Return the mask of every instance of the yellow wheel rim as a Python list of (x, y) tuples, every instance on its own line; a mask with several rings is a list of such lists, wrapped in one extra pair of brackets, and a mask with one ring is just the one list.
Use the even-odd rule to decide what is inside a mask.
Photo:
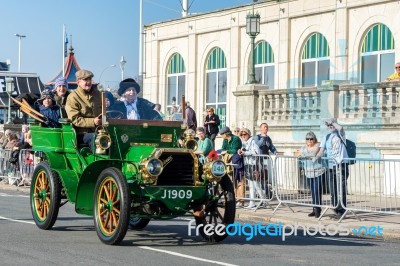
[(51, 203), (50, 190), (49, 179), (47, 173), (44, 171), (40, 171), (38, 174), (34, 184), (34, 203), (36, 214), (39, 219), (39, 220), (43, 221), (47, 218), (49, 210), (50, 210)]
[(114, 178), (108, 177), (101, 183), (97, 198), (97, 214), (100, 228), (103, 233), (108, 236), (113, 235), (118, 226), (120, 221), (120, 203), (119, 190)]

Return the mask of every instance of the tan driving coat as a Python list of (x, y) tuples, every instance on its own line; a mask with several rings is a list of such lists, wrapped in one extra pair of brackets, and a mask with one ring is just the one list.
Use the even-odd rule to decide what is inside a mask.
[(92, 132), (94, 132), (95, 128), (94, 118), (100, 115), (102, 110), (101, 92), (96, 89), (92, 89), (88, 94), (85, 90), (78, 86), (75, 90), (71, 92), (67, 99), (65, 108), (67, 113), (68, 119), (70, 119), (75, 127), (77, 134), (82, 134)]

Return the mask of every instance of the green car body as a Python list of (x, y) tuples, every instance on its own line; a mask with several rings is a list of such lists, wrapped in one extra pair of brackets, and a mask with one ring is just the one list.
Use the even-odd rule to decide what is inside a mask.
[[(133, 221), (133, 229), (142, 229), (150, 219), (171, 219), (179, 216), (190, 215), (195, 218), (197, 223), (206, 223), (206, 217), (212, 213), (220, 218), (220, 223), (229, 224), (234, 222), (235, 210), (235, 202), (232, 184), (226, 173), (226, 166), (221, 160), (211, 161), (199, 157), (192, 149), (180, 147), (179, 140), (185, 133), (186, 125), (176, 121), (155, 121), (114, 119), (96, 129), (96, 140), (91, 148), (77, 142), (77, 137), (72, 123), (62, 122), (62, 128), (47, 128), (37, 124), (31, 125), (33, 149), (40, 163), (36, 167), (32, 177), (31, 202), (33, 218), (40, 229), (51, 229), (57, 218), (58, 208), (68, 201), (75, 205), (75, 211), (80, 214), (94, 216), (97, 234), (105, 244), (118, 244), (124, 237), (129, 224)], [(209, 241), (220, 241), (227, 236), (207, 235), (201, 235)], [(113, 214), (108, 217), (101, 221), (108, 214)], [(121, 209), (115, 210), (115, 206)]]

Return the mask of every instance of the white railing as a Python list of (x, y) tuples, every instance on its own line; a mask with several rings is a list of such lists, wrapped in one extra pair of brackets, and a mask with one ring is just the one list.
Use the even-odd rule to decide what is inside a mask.
[[(369, 119), (384, 118), (394, 118), (400, 116), (400, 82), (384, 82), (380, 83), (356, 84), (345, 84), (317, 87), (277, 90), (258, 90), (258, 106), (259, 110), (257, 112), (259, 121), (279, 121), (285, 123), (285, 121), (290, 121), (294, 123), (301, 120), (303, 125), (308, 123), (313, 124), (313, 120), (330, 117), (336, 115), (339, 120), (351, 119), (355, 121), (364, 122)], [(383, 119), (378, 122), (385, 124), (390, 124), (394, 119)], [(325, 110), (331, 109), (329, 113)]]

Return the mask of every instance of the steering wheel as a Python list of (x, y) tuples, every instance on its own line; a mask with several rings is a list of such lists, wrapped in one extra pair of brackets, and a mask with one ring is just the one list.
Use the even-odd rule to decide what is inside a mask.
[(122, 119), (124, 116), (123, 112), (115, 110), (109, 110), (111, 111), (106, 111), (106, 118), (109, 119)]

